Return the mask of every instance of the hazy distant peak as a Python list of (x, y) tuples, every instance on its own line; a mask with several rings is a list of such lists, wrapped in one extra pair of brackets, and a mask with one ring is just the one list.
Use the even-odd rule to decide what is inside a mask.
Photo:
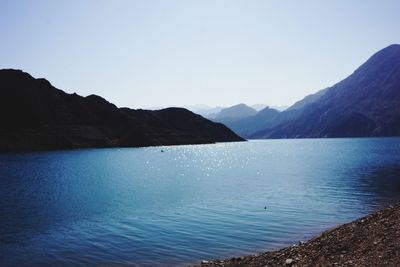
[(198, 104), (194, 105), (187, 105), (181, 106), (184, 108), (189, 110), (193, 112), (197, 112), (198, 111), (211, 109), (212, 107), (209, 106), (204, 104)]
[(248, 106), (247, 105), (243, 103), (241, 103), (231, 106), (231, 108), (236, 107), (250, 107)]
[(253, 104), (255, 105), (251, 105), (251, 108), (256, 109), (254, 110), (259, 111), (269, 106), (265, 104)]
[(273, 110), (278, 111), (280, 111), (276, 109), (268, 106), (264, 108), (257, 113), (258, 114), (268, 111)]
[(216, 117), (216, 119), (229, 118), (230, 118), (234, 119), (247, 117), (255, 115), (257, 112), (256, 110), (250, 107), (243, 103), (238, 104), (221, 110)]

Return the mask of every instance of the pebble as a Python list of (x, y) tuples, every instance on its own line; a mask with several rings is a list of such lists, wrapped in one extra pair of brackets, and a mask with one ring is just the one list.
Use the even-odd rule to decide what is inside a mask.
[[(348, 249), (337, 249), (336, 244), (346, 239), (349, 235), (356, 238), (356, 242), (361, 243), (361, 249), (374, 250), (381, 244), (387, 245), (387, 249), (380, 253), (373, 254), (380, 266), (385, 266), (392, 262), (392, 266), (400, 266), (400, 260), (391, 254), (384, 252), (398, 248), (398, 241), (394, 237), (400, 235), (400, 228), (396, 222), (400, 216), (400, 203), (394, 211), (389, 211), (379, 212), (356, 221), (352, 222), (326, 234), (322, 234), (313, 240), (305, 242), (300, 240), (297, 244), (291, 245), (284, 249), (276, 252), (261, 253), (254, 256), (257, 264), (264, 264), (269, 263), (265, 266), (275, 265), (279, 263), (284, 266), (304, 266), (314, 258), (322, 254), (326, 264), (334, 266), (363, 266), (362, 264), (365, 260), (369, 260), (370, 256), (361, 254), (364, 252), (359, 249), (354, 250), (350, 243)], [(219, 266), (237, 265), (252, 262), (254, 261), (246, 261), (247, 257), (238, 257), (224, 262), (202, 261), (202, 266), (209, 266), (215, 264)], [(373, 235), (378, 235), (378, 237), (373, 239)], [(321, 250), (322, 245), (327, 249)], [(371, 243), (376, 247), (371, 247)], [(390, 231), (387, 231), (388, 227)]]
[(291, 258), (287, 259), (286, 258), (285, 264), (288, 265), (293, 263), (293, 259), (289, 259)]

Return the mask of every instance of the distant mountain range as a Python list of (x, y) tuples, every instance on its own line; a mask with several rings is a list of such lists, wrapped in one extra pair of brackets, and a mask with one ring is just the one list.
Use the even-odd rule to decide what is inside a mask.
[(61, 149), (72, 148), (99, 147), (129, 147), (159, 145), (192, 144), (197, 144), (243, 140), (224, 125), (212, 122), (183, 108), (169, 108), (156, 111), (142, 110), (135, 110), (127, 108), (119, 108), (99, 96), (94, 95), (83, 97), (76, 94), (68, 94), (54, 87), (46, 79), (36, 79), (20, 70), (0, 70), (0, 151)]
[(400, 136), (400, 45), (394, 44), (376, 53), (347, 78), (336, 84), (306, 97), (282, 112), (274, 109), (266, 108), (251, 116), (223, 122), (241, 136), (248, 138), (308, 138), (331, 137), (358, 137), (381, 136)]
[(256, 110), (244, 104), (239, 104), (234, 106), (222, 109), (219, 113), (217, 113), (213, 119), (214, 121), (225, 122), (223, 121), (235, 120), (244, 118), (252, 116), (253, 116), (258, 113), (257, 112)]
[(219, 107), (215, 107), (211, 108), (211, 107), (200, 109), (195, 109), (187, 108), (193, 112), (202, 116), (209, 119), (214, 118), (220, 111), (224, 109), (224, 107), (223, 107), (217, 106)]
[[(94, 95), (83, 97), (76, 94), (68, 94), (53, 87), (46, 79), (35, 79), (28, 74), (17, 70), (0, 70), (0, 150), (19, 150), (56, 149), (90, 147), (139, 146), (185, 144), (195, 144), (244, 140), (237, 135), (247, 138), (309, 138), (334, 137), (400, 136), (400, 45), (392, 45), (376, 53), (347, 78), (330, 87), (308, 96), (283, 111), (278, 110), (267, 106), (260, 110), (264, 106), (253, 107), (241, 104), (226, 108), (219, 107), (212, 110), (204, 106), (198, 106), (200, 114), (215, 121), (211, 122), (201, 116), (182, 108), (170, 108), (154, 111), (119, 108), (100, 97)], [(239, 135), (234, 133), (222, 124), (226, 125)]]
[[(221, 118), (224, 117), (223, 115), (226, 111), (224, 110), (236, 109), (236, 112), (239, 117), (242, 118), (247, 116), (246, 112), (250, 109), (249, 108), (254, 110), (258, 112), (265, 108), (270, 106), (263, 104), (257, 104), (253, 105), (237, 104), (238, 105), (230, 106), (222, 106), (212, 107), (204, 105), (186, 106), (183, 107), (186, 108), (197, 114), (201, 115), (206, 118), (211, 119), (217, 118), (217, 117)], [(276, 110), (282, 111), (288, 108), (288, 106), (271, 106), (271, 108), (278, 109)], [(239, 113), (241, 106), (245, 114), (240, 115)], [(250, 112), (249, 116), (250, 115), (254, 115), (254, 112)], [(218, 113), (222, 112), (222, 115), (221, 114)]]

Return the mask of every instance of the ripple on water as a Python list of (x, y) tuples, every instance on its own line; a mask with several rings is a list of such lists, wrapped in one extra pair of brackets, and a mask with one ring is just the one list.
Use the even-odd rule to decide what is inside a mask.
[(400, 138), (395, 138), (363, 139), (269, 140), (219, 144), (144, 148), (102, 149), (6, 154), (0, 154), (0, 215), (0, 261), (8, 266), (52, 266), (74, 265), (81, 266), (105, 264), (138, 266), (173, 265), (196, 262), (202, 259), (226, 257), (277, 248), (308, 238), (324, 229), (353, 219), (397, 200), (400, 192)]

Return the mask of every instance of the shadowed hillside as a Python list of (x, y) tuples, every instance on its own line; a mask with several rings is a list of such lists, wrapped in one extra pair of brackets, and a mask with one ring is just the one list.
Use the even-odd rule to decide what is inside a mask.
[(169, 145), (182, 144), (197, 144), (243, 140), (223, 125), (209, 121), (185, 109), (179, 108), (170, 108), (156, 111), (136, 110), (125, 108), (119, 108), (100, 97), (95, 95), (84, 97), (75, 94), (68, 94), (53, 87), (46, 79), (36, 79), (28, 74), (18, 70), (0, 70), (0, 115), (1, 119), (0, 134), (0, 151), (25, 150), (66, 149), (73, 148), (96, 147)]
[(342, 81), (329, 88), (325, 89), (298, 102), (286, 111), (282, 112), (272, 120), (265, 121), (264, 128), (247, 136), (253, 138), (303, 138), (336, 137), (358, 137), (381, 136), (400, 136), (400, 45), (392, 45), (375, 54), (352, 74)]

